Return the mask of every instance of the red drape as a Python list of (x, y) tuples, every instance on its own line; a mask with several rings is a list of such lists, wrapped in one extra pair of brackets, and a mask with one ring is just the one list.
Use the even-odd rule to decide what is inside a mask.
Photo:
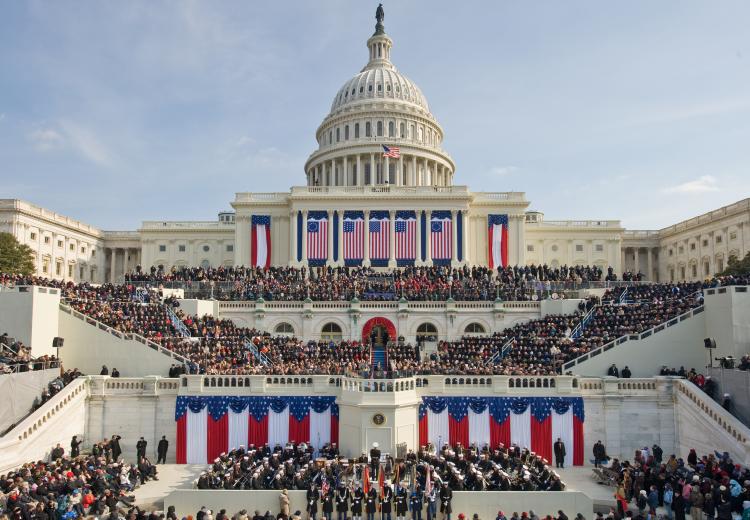
[(266, 254), (266, 262), (264, 267), (269, 270), (271, 262), (271, 242), (270, 221), (269, 224), (265, 226), (266, 240), (266, 245), (267, 249)]
[(469, 446), (468, 416), (464, 416), (462, 420), (458, 421), (451, 416), (449, 416), (449, 442), (453, 445), (460, 443), (465, 447)]
[(258, 422), (251, 413), (249, 416), (249, 425), (248, 432), (249, 436), (248, 443), (257, 446), (264, 446), (268, 441), (268, 415), (266, 415)]
[(339, 440), (339, 421), (338, 416), (331, 414), (330, 437), (330, 442), (338, 444)]
[(498, 422), (490, 415), (490, 444), (493, 449), (498, 447), (501, 443), (506, 448), (511, 445), (511, 440), (510, 417), (507, 417), (505, 421), (501, 423)]
[(501, 255), (501, 260), (503, 264), (502, 267), (506, 267), (508, 264), (508, 227), (504, 225), (502, 229)]
[(310, 443), (310, 428), (309, 413), (299, 422), (291, 413), (289, 416), (289, 429), (288, 438), (290, 442), (300, 443), (301, 442)]
[(254, 268), (256, 266), (257, 258), (257, 225), (251, 223), (251, 264)]
[(212, 461), (222, 453), (228, 451), (228, 413), (222, 416), (218, 421), (214, 421), (210, 414), (207, 415), (207, 461)]
[[(429, 442), (428, 419), (427, 413), (419, 421), (419, 446), (426, 446)], [(441, 447), (435, 447), (439, 449)]]
[(177, 421), (176, 442), (176, 464), (186, 464), (186, 434), (187, 412)]
[(553, 462), (552, 453), (552, 446), (553, 442), (552, 437), (551, 416), (548, 416), (544, 421), (538, 421), (532, 414), (531, 421), (531, 450), (549, 462)]
[(584, 465), (584, 433), (583, 422), (578, 417), (574, 415), (573, 420), (573, 465)]

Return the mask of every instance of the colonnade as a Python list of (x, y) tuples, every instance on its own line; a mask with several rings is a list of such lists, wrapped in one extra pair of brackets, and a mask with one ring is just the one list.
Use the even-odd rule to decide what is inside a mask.
[[(450, 210), (451, 218), (451, 265), (467, 264), (468, 239), (469, 233), (467, 228), (469, 220), (466, 210)], [(432, 210), (416, 211), (415, 256), (414, 265), (432, 265), (433, 259), (430, 235), (430, 226)], [(303, 227), (301, 235), (301, 259), (298, 253), (300, 248), (298, 242), (298, 211), (292, 211), (290, 215), (290, 248), (293, 265), (302, 265), (307, 263), (308, 257), (306, 223), (308, 219), (308, 209), (301, 210)], [(335, 238), (338, 245), (338, 256), (334, 260), (334, 234), (333, 217), (335, 210), (328, 209), (327, 214), (328, 221), (327, 248), (327, 264), (336, 266), (344, 265), (343, 250), (343, 216), (344, 210), (338, 210), (338, 225)], [(389, 210), (389, 249), (388, 267), (392, 268), (397, 266), (396, 251), (396, 210)], [(371, 211), (367, 208), (364, 212), (364, 219), (363, 256), (362, 265), (367, 267), (371, 266), (371, 257), (369, 249), (370, 237), (369, 224)], [(422, 229), (421, 214), (425, 212), (426, 224)], [(459, 218), (461, 222), (461, 240), (459, 244), (458, 229)], [(424, 237), (424, 252), (422, 251), (423, 233)]]
[[(307, 174), (307, 186), (368, 186), (389, 184), (395, 186), (451, 186), (453, 182), (453, 173), (450, 167), (440, 161), (412, 155), (402, 155), (397, 159), (383, 156), (379, 153), (364, 153), (351, 155), (319, 162), (308, 169)], [(383, 175), (387, 172), (388, 176)]]

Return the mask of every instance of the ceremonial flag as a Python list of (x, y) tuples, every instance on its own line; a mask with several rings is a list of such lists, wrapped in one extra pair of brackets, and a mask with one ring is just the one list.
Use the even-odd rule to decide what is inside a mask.
[(434, 261), (443, 262), (452, 260), (452, 234), (453, 232), (451, 215), (449, 211), (433, 211), (430, 224), (431, 256)]
[(364, 213), (361, 211), (345, 211), (343, 221), (343, 257), (346, 265), (360, 265), (364, 256)]
[(270, 268), (271, 260), (271, 220), (269, 215), (253, 215), (251, 219), (251, 266), (256, 267)]
[(398, 159), (400, 156), (400, 151), (399, 147), (393, 146), (389, 147), (385, 145), (382, 145), (383, 151), (384, 149), (383, 157), (388, 157)]
[(317, 263), (324, 263), (327, 258), (328, 250), (328, 220), (327, 213), (323, 211), (311, 212), (308, 214), (307, 229), (307, 254), (308, 260)]
[(390, 218), (388, 211), (371, 211), (369, 223), (369, 256), (374, 266), (386, 266), (389, 258), (389, 254)]
[(490, 269), (508, 266), (508, 214), (501, 215), (488, 215), (488, 263)]
[(417, 218), (414, 211), (399, 211), (396, 213), (395, 226), (395, 237), (396, 259), (399, 264), (403, 263), (404, 265), (413, 263), (416, 257)]

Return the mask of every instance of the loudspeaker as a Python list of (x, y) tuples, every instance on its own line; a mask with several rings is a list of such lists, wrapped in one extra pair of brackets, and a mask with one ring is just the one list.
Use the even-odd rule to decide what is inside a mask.
[(705, 338), (704, 341), (704, 347), (707, 349), (715, 349), (716, 347), (716, 343), (715, 339), (711, 338)]
[(53, 348), (59, 348), (63, 347), (64, 342), (64, 338), (60, 337), (55, 337), (53, 340), (53, 345), (52, 343)]

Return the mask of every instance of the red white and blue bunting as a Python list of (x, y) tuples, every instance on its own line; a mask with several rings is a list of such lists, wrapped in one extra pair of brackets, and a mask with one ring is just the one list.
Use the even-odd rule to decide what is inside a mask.
[(288, 442), (306, 442), (318, 450), (327, 443), (338, 443), (338, 407), (333, 396), (210, 396), (177, 396), (175, 418), (177, 430), (177, 442), (176, 455), (177, 463), (202, 464), (214, 459), (222, 453), (243, 446), (284, 445)]
[(424, 397), (419, 409), (419, 443), (423, 446), (430, 443), (439, 449), (444, 443), (468, 445), (475, 443), (480, 447), (487, 445), (494, 448), (501, 444), (507, 447), (514, 444), (523, 447), (527, 447), (548, 461), (553, 461), (553, 444), (559, 437), (566, 446), (565, 465), (582, 465), (584, 461), (584, 437), (583, 433), (584, 413), (583, 399), (579, 397)]

